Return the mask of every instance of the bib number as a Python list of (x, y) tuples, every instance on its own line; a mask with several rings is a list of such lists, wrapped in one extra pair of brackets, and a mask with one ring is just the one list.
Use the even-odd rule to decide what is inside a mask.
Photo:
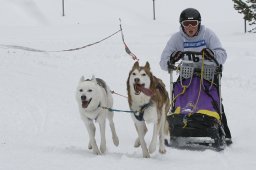
[(190, 54), (185, 54), (184, 57), (185, 60), (187, 60), (195, 62), (199, 62), (202, 57), (200, 56), (202, 55)]

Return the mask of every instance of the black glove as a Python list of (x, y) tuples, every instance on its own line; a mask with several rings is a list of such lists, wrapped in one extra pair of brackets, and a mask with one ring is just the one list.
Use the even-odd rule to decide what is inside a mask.
[(170, 63), (173, 64), (178, 61), (182, 58), (182, 54), (181, 56), (182, 52), (180, 51), (175, 51), (171, 54), (170, 59)]
[(212, 50), (208, 48), (203, 48), (205, 49), (202, 49), (201, 53), (204, 54), (205, 59), (208, 60), (212, 60), (214, 58), (214, 54)]

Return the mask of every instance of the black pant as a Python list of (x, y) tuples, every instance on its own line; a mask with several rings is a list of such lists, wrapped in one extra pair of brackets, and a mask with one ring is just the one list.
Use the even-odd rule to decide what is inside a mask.
[[(222, 105), (222, 120), (221, 120), (223, 125), (225, 134), (226, 134), (226, 138), (231, 138), (231, 133), (228, 126), (226, 117), (223, 104)], [(214, 83), (216, 84), (218, 91), (218, 93), (220, 96), (219, 91), (219, 79), (217, 75), (215, 75), (214, 78)], [(222, 77), (222, 73), (220, 76)]]
[(223, 125), (226, 136), (226, 138), (231, 138), (231, 133), (228, 126), (226, 116), (225, 114), (223, 105), (222, 104), (222, 109), (223, 111), (222, 116), (222, 120), (221, 120)]

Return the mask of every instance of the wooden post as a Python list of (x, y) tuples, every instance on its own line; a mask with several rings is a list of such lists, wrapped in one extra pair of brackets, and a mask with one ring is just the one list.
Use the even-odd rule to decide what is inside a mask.
[(246, 19), (244, 19), (244, 23), (245, 33), (247, 32), (246, 21)]
[(62, 16), (65, 16), (64, 7), (64, 0), (62, 0)]
[(156, 19), (155, 14), (155, 0), (153, 0), (153, 20), (155, 20)]

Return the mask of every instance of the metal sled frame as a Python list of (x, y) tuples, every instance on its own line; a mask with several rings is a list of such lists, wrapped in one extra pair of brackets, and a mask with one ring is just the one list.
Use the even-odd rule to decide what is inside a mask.
[[(175, 130), (170, 130), (171, 136), (170, 135), (171, 144), (165, 144), (176, 147), (185, 146), (193, 146), (197, 144), (205, 146), (211, 146), (219, 151), (224, 149), (225, 145), (225, 133), (222, 125), (220, 123), (217, 128), (208, 128), (204, 130), (195, 129), (191, 128), (175, 128)], [(199, 71), (194, 68), (194, 63), (190, 61), (182, 61), (182, 63), (177, 66), (169, 63), (170, 85), (171, 102), (173, 101), (173, 83), (174, 85), (173, 76), (173, 71), (178, 71), (179, 73), (181, 83), (182, 85), (182, 78), (188, 79), (188, 78), (192, 79), (194, 72), (202, 72), (199, 69)], [(222, 68), (220, 64), (218, 63), (216, 59), (213, 59), (214, 63), (204, 63), (203, 78), (211, 82), (212, 87), (215, 75), (217, 75), (218, 82), (219, 102), (220, 100), (219, 107), (219, 113), (222, 120), (222, 116), (221, 83), (221, 76)], [(202, 53), (198, 52), (191, 52), (182, 52), (183, 56), (188, 54), (203, 55)], [(170, 109), (169, 116), (173, 114)], [(171, 107), (172, 109), (174, 103), (172, 102)], [(192, 132), (197, 131), (194, 133)]]

